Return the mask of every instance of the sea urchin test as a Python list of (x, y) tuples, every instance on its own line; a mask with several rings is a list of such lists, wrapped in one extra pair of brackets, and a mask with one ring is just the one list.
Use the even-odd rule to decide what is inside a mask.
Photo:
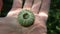
[(29, 26), (33, 25), (35, 17), (33, 13), (29, 10), (21, 10), (19, 14), (18, 13), (18, 18), (19, 24), (20, 24), (25, 27), (29, 27)]

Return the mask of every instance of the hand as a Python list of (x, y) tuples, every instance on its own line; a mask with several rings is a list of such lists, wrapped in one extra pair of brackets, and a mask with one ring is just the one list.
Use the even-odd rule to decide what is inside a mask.
[[(6, 17), (2, 18), (0, 18), (0, 33), (2, 34), (46, 34), (47, 33), (46, 22), (46, 21), (48, 17), (48, 12), (47, 12), (49, 8), (49, 4), (50, 0), (42, 0), (44, 1), (40, 0), (33, 0), (35, 1), (31, 0), (25, 0), (25, 2), (23, 8), (22, 7), (22, 2), (23, 4), (22, 0), (14, 0), (14, 2), (12, 8)], [(34, 13), (35, 17), (35, 20), (33, 25), (29, 27), (27, 27), (27, 28), (20, 25), (17, 20), (17, 16), (19, 13), (21, 9), (25, 9), (30, 10)], [(34, 2), (34, 3), (33, 4), (33, 2)], [(5, 33), (3, 33), (3, 32), (4, 32)]]

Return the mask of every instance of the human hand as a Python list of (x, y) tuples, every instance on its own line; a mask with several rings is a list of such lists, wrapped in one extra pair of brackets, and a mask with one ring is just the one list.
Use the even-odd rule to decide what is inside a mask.
[[(0, 18), (0, 25), (1, 23), (0, 28), (1, 26), (0, 30), (1, 32), (0, 33), (2, 34), (46, 34), (47, 31), (46, 26), (46, 21), (48, 17), (48, 11), (47, 13), (49, 6), (50, 5), (48, 5), (50, 1), (51, 0), (43, 0), (43, 2), (40, 0), (33, 0), (35, 1), (31, 0), (25, 0), (25, 3), (22, 9), (22, 2), (23, 4), (22, 0), (14, 0), (14, 2), (12, 8), (6, 17), (2, 18)], [(20, 10), (21, 10), (24, 9), (30, 10), (34, 13), (35, 17), (35, 20), (33, 25), (29, 27), (24, 27), (19, 24), (17, 20), (18, 15), (17, 17), (18, 13), (19, 15)], [(33, 4), (33, 2), (34, 2), (34, 3)], [(5, 33), (3, 33), (3, 32), (4, 32)]]

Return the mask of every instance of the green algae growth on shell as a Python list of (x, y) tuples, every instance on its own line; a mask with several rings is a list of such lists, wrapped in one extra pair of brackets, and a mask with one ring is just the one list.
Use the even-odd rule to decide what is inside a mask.
[(21, 10), (19, 14), (18, 13), (18, 18), (19, 24), (20, 24), (25, 27), (29, 27), (29, 26), (33, 25), (35, 17), (33, 13), (29, 10)]

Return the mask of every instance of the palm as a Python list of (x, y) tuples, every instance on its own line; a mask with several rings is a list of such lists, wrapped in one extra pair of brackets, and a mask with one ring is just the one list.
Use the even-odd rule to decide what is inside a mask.
[[(21, 0), (18, 1), (16, 2), (16, 0), (14, 0), (16, 2), (17, 5), (15, 5), (15, 3), (13, 4), (13, 7), (9, 13), (8, 14), (5, 18), (0, 18), (1, 24), (3, 24), (1, 28), (3, 28), (3, 29), (0, 29), (0, 30), (2, 30), (2, 34), (3, 32), (7, 34), (20, 34), (21, 33), (21, 34), (46, 34), (46, 25), (45, 25), (45, 22), (43, 21), (41, 19), (43, 18), (41, 16), (39, 16), (39, 13), (42, 12), (39, 9), (41, 3), (41, 0), (35, 0), (33, 5), (32, 5), (33, 0), (26, 0), (25, 4), (23, 8), (21, 8), (22, 6), (21, 2), (19, 3), (19, 1), (21, 1)], [(32, 26), (26, 28), (26, 27), (24, 27), (20, 25), (17, 20), (17, 16), (21, 9), (27, 9), (27, 10), (32, 10), (33, 13), (34, 13), (35, 16), (35, 21), (34, 21), (34, 24)], [(3, 31), (8, 29), (8, 31)], [(2, 22), (2, 21), (4, 21)], [(28, 3), (27, 3), (28, 2)], [(20, 4), (20, 5), (19, 4)], [(45, 18), (45, 17), (44, 17)], [(44, 19), (43, 19), (44, 20)], [(41, 21), (40, 20), (41, 20)], [(3, 28), (4, 27), (4, 28)], [(7, 32), (7, 33), (6, 33)]]

